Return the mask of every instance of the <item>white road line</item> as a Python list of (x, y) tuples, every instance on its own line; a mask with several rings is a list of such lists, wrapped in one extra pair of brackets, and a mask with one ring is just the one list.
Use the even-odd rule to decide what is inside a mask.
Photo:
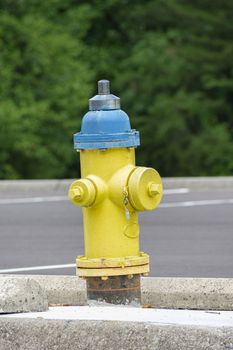
[(34, 197), (16, 198), (2, 199), (0, 200), (0, 204), (20, 204), (33, 203), (50, 202), (67, 201), (69, 197), (65, 196), (49, 196), (47, 197)]
[(220, 199), (216, 200), (203, 200), (191, 201), (177, 202), (161, 203), (158, 208), (164, 208), (181, 207), (187, 207), (198, 206), (213, 205), (232, 204), (233, 204), (233, 199)]
[[(161, 203), (158, 208), (186, 207), (199, 206), (212, 205), (233, 204), (233, 199), (218, 199), (214, 200), (201, 200), (189, 201), (177, 202)], [(1, 199), (0, 201), (0, 205), (3, 204), (21, 204), (34, 203), (51, 202), (68, 201), (68, 197), (66, 196), (50, 196), (48, 197), (37, 197), (19, 198)], [(166, 194), (185, 193), (189, 192), (189, 189), (178, 189), (174, 190), (166, 190), (168, 191), (172, 191), (174, 192), (165, 193)], [(175, 192), (176, 191), (180, 190), (179, 191), (181, 192)]]
[(167, 195), (174, 194), (180, 194), (189, 193), (190, 191), (190, 189), (186, 188), (178, 188), (176, 189), (168, 189), (163, 191), (163, 194)]
[[(11, 204), (25, 204), (34, 203), (51, 202), (68, 201), (68, 196), (49, 196), (45, 197), (34, 197), (16, 198), (12, 198), (0, 199), (0, 205)], [(178, 188), (176, 189), (172, 189), (164, 190), (164, 192), (162, 192), (166, 195), (175, 194), (181, 194), (190, 192), (191, 191), (187, 188)]]
[(33, 271), (42, 270), (59, 269), (75, 267), (77, 265), (75, 264), (63, 264), (61, 265), (56, 265), (38, 266), (28, 267), (14, 268), (4, 269), (0, 269), (0, 273), (20, 272)]

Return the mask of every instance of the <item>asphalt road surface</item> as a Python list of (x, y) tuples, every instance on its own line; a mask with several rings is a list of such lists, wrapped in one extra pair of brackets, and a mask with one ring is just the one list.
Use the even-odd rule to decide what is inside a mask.
[[(151, 276), (218, 277), (233, 277), (233, 190), (211, 191), (196, 191), (185, 189), (178, 189), (165, 193), (161, 207), (154, 211), (139, 214), (141, 229), (141, 250), (150, 254), (151, 260)], [(66, 200), (65, 193), (51, 194), (40, 194), (27, 198), (22, 194), (6, 196), (0, 194), (0, 273), (43, 274), (75, 274), (74, 266), (76, 255), (83, 255), (83, 234), (81, 210)]]

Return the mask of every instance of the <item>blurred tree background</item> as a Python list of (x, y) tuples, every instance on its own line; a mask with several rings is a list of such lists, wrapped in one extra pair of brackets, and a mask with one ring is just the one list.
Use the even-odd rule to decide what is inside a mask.
[(195, 0), (191, 1), (181, 0), (86, 0), (0, 0), (0, 179), (78, 177), (78, 157), (72, 149), (72, 134), (79, 131), (82, 117), (88, 108), (88, 98), (96, 94), (96, 81), (103, 78), (111, 80), (113, 93), (121, 97), (122, 107), (130, 116), (132, 126), (140, 130), (142, 146), (137, 149), (138, 164), (156, 167), (163, 176), (230, 175), (233, 171), (233, 2), (228, 0)]

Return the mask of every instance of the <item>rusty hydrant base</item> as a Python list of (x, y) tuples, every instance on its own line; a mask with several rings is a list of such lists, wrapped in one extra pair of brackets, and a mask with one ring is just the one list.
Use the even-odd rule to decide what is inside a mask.
[(111, 276), (105, 280), (104, 280), (99, 277), (90, 277), (86, 279), (87, 283), (87, 296), (89, 300), (103, 301), (108, 303), (117, 304), (127, 304), (134, 303), (140, 304), (141, 297), (140, 274), (124, 276)]

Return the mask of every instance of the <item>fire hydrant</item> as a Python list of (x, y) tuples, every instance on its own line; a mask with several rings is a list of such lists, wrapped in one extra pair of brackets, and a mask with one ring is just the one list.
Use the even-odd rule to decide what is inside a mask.
[(72, 183), (69, 190), (69, 198), (74, 204), (83, 207), (84, 236), (85, 252), (84, 256), (78, 256), (76, 260), (77, 275), (87, 280), (87, 291), (89, 299), (103, 300), (113, 303), (127, 303), (133, 300), (140, 300), (140, 275), (147, 275), (149, 271), (149, 256), (139, 250), (139, 235), (138, 212), (155, 209), (160, 203), (162, 196), (162, 184), (161, 179), (157, 171), (151, 168), (135, 166), (135, 148), (140, 145), (139, 132), (131, 128), (128, 116), (120, 107), (120, 99), (110, 93), (109, 80), (99, 80), (98, 85), (98, 94), (89, 100), (89, 112), (85, 114), (82, 121), (81, 132), (74, 134), (74, 148), (80, 152), (81, 178)]

